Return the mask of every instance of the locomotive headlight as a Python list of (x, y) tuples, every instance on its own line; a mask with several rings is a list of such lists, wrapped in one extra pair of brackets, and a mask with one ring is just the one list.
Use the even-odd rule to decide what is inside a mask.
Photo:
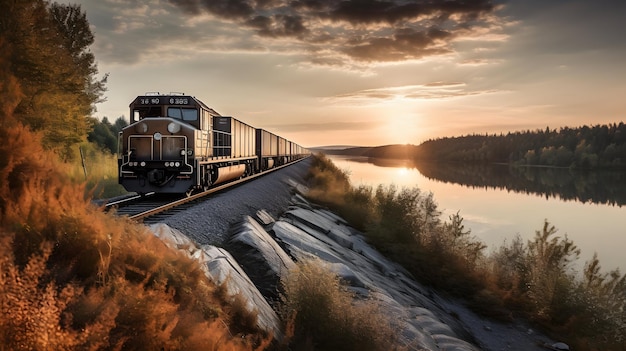
[(158, 132), (156, 133), (155, 133), (153, 137), (154, 137), (154, 140), (159, 141), (161, 140), (162, 136), (162, 134)]
[(180, 153), (181, 156), (185, 156), (186, 152), (185, 149), (182, 149)]
[(146, 123), (140, 123), (135, 126), (136, 133), (146, 133), (148, 131), (148, 127)]
[(173, 134), (179, 132), (181, 129), (181, 125), (177, 123), (173, 122), (169, 123), (167, 128), (169, 132)]
[(143, 160), (140, 164), (141, 167), (145, 167), (146, 166), (146, 162), (144, 161)]
[(166, 162), (164, 163), (165, 167), (169, 167), (170, 165), (170, 163), (168, 162)]
[(175, 162), (174, 166), (175, 164), (175, 167), (180, 167), (180, 162)]
[(194, 155), (193, 154), (193, 149), (188, 149), (187, 151), (187, 155), (190, 156)]

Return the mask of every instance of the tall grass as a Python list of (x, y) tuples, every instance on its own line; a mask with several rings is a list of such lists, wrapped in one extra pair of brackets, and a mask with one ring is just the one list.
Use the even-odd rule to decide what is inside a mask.
[(84, 196), (85, 186), (75, 184), (60, 167), (54, 156), (41, 148), (39, 138), (17, 124), (10, 124), (5, 122), (0, 130), (0, 209), (0, 350), (117, 350), (126, 349), (157, 350), (247, 350), (266, 347), (270, 340), (262, 331), (239, 328), (230, 312), (237, 309), (222, 298), (215, 286), (210, 283), (197, 263), (183, 254), (171, 249), (140, 226), (126, 219), (103, 213), (89, 203)]
[(94, 143), (86, 142), (79, 145), (78, 149), (74, 150), (75, 154), (71, 162), (64, 167), (70, 179), (80, 183), (85, 182), (87, 191), (93, 198), (110, 198), (128, 193), (118, 182), (117, 155), (101, 148)]
[(299, 264), (282, 283), (284, 292), (281, 313), (283, 318), (288, 324), (287, 336), (290, 349), (299, 350), (391, 350), (398, 349), (395, 345), (396, 337), (389, 320), (373, 301), (362, 301), (356, 304), (352, 295), (341, 284), (338, 277), (323, 266), (321, 262), (313, 261), (299, 262)]
[(518, 238), (489, 254), (485, 252), (486, 246), (465, 229), (462, 218), (458, 213), (443, 221), (432, 194), (424, 194), (419, 188), (399, 189), (393, 185), (374, 188), (366, 186), (354, 187), (350, 184), (346, 173), (335, 166), (323, 155), (317, 155), (308, 176), (313, 187), (309, 195), (311, 199), (329, 206), (356, 227), (364, 230), (370, 242), (382, 252), (408, 269), (417, 279), (452, 295), (463, 298), (475, 310), (489, 316), (507, 320), (518, 315), (539, 324), (545, 331), (565, 340), (576, 349), (595, 350), (626, 350), (626, 276), (615, 270), (603, 274), (597, 257), (586, 263), (584, 272), (575, 272), (573, 263), (579, 258), (580, 250), (565, 236), (558, 235), (558, 231), (546, 219), (542, 229), (537, 231), (533, 239), (525, 242)]

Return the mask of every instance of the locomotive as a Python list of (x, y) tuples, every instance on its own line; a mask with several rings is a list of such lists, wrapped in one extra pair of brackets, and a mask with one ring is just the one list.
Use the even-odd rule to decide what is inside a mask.
[(134, 99), (130, 105), (130, 124), (119, 133), (119, 156), (118, 160), (119, 182), (126, 190), (143, 194), (150, 192), (161, 193), (183, 193), (190, 194), (195, 191), (206, 190), (213, 185), (244, 177), (292, 162), (307, 156), (308, 150), (293, 142), (263, 129), (253, 127), (231, 116), (223, 116), (195, 97), (179, 93), (162, 94), (156, 93), (148, 93)]

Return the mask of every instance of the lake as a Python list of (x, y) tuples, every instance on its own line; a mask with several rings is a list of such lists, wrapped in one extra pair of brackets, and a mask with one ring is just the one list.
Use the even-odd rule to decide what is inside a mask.
[(449, 216), (458, 212), (464, 219), (465, 228), (470, 230), (473, 235), (489, 246), (488, 250), (499, 247), (505, 240), (509, 241), (518, 234), (525, 240), (532, 239), (536, 231), (541, 230), (546, 219), (558, 230), (557, 235), (567, 235), (582, 251), (576, 268), (580, 271), (585, 263), (597, 253), (604, 272), (617, 268), (623, 273), (626, 269), (624, 254), (626, 245), (626, 174), (620, 173), (599, 172), (576, 173), (568, 169), (510, 168), (506, 166), (458, 166), (426, 164), (422, 165), (402, 160), (374, 160), (362, 157), (328, 155), (338, 167), (349, 172), (353, 185), (365, 185), (394, 184), (400, 187), (417, 187), (425, 193), (432, 192), (442, 214), (442, 220), (448, 220)]

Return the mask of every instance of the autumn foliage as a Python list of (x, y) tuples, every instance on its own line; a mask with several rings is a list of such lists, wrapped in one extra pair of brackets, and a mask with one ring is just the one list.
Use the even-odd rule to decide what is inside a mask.
[(41, 138), (15, 120), (12, 114), (21, 92), (9, 73), (0, 69), (3, 78), (0, 88), (3, 97), (0, 124), (0, 249), (0, 350), (111, 350), (130, 349), (153, 350), (246, 350), (266, 347), (270, 340), (257, 330), (234, 328), (230, 304), (208, 280), (198, 264), (182, 254), (169, 248), (140, 225), (104, 212), (92, 205), (84, 195), (84, 186), (73, 183), (66, 176), (56, 155), (41, 146)]
[[(18, 83), (21, 91), (18, 99), (11, 95), (8, 102), (11, 107), (13, 117), (32, 130), (41, 133), (41, 143), (47, 149), (52, 150), (65, 160), (72, 159), (74, 152), (74, 147), (84, 139), (90, 128), (87, 118), (95, 108), (95, 104), (103, 99), (107, 77), (97, 78), (98, 70), (95, 58), (89, 47), (95, 40), (84, 11), (76, 4), (62, 4), (41, 0), (23, 0), (19, 1), (3, 1), (0, 16), (0, 46), (3, 65), (2, 69), (12, 73), (12, 80), (1, 80), (12, 86)], [(0, 100), (7, 100), (3, 95)]]
[(104, 212), (93, 205), (85, 195), (85, 187), (70, 179), (61, 158), (68, 156), (67, 148), (84, 138), (86, 117), (104, 89), (103, 82), (94, 80), (96, 70), (94, 58), (87, 50), (93, 39), (84, 14), (77, 5), (58, 5), (39, 0), (9, 1), (0, 15), (0, 350), (248, 350), (265, 348), (271, 339), (248, 325), (242, 326), (232, 318), (236, 309), (207, 278), (198, 263), (183, 254), (169, 248), (140, 225)]

